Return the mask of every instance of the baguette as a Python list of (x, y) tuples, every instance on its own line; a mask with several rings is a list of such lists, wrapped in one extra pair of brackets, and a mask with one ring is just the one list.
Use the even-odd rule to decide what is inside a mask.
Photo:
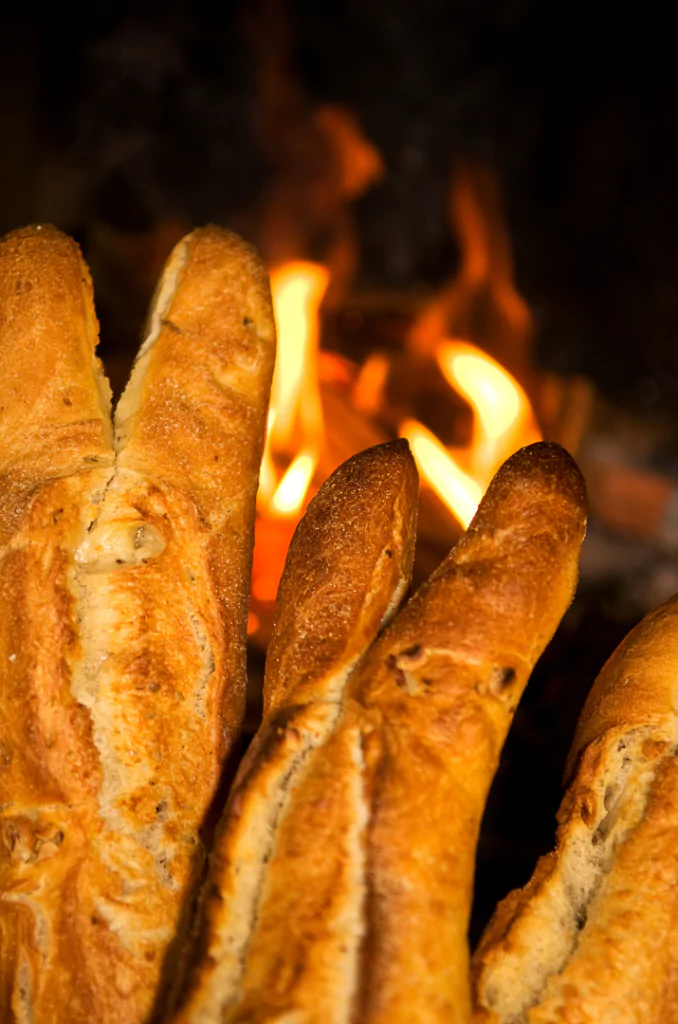
[(148, 1019), (172, 940), (180, 941), (185, 907), (203, 862), (198, 830), (216, 788), (222, 764), (243, 713), (246, 616), (256, 487), (274, 352), (274, 327), (265, 273), (251, 251), (232, 235), (215, 228), (194, 232), (176, 247), (164, 273), (139, 356), (111, 427), (109, 392), (94, 354), (97, 335), (89, 275), (75, 244), (53, 229), (35, 228), (12, 234), (0, 246), (0, 460), (2, 487), (0, 589), (0, 1019), (18, 1024), (64, 1021), (133, 1024)]
[(468, 931), (477, 839), (487, 795), (511, 720), (535, 662), (551, 638), (574, 593), (586, 511), (584, 482), (572, 458), (556, 444), (539, 443), (519, 451), (505, 463), (493, 480), (466, 534), (376, 645), (352, 681), (351, 695), (362, 710), (366, 743), (368, 828), (366, 873), (369, 880), (362, 997), (355, 1019), (371, 1024), (417, 1022), (467, 1022), (470, 1012)]
[[(542, 444), (521, 451), (499, 471), (467, 533), (433, 576), (359, 660), (341, 689), (314, 681), (312, 646), (298, 663), (290, 658), (289, 690), (278, 679), (280, 656), (273, 653), (268, 701), (277, 711), (277, 743), (306, 752), (290, 786), (281, 767), (274, 786), (265, 787), (277, 766), (275, 748), (259, 742), (251, 758), (252, 775), (242, 777), (231, 798), (224, 833), (244, 827), (248, 808), (256, 801), (276, 820), (268, 834), (255, 911), (244, 942), (223, 931), (221, 948), (207, 941), (197, 972), (212, 976), (211, 997), (188, 1006), (175, 1020), (184, 1024), (234, 1024), (392, 1022), (462, 1022), (470, 1017), (467, 939), (476, 839), (485, 800), (511, 716), (534, 663), (554, 631), (573, 594), (585, 514), (583, 480), (572, 460), (559, 446)], [(235, 918), (246, 856), (236, 861), (224, 842), (210, 891), (216, 915)], [(302, 578), (303, 566), (288, 566), (281, 593), (293, 593)], [(304, 707), (304, 734), (298, 727), (294, 702), (300, 690), (313, 697)], [(304, 665), (312, 667), (299, 690), (294, 680)], [(336, 554), (337, 560), (355, 560), (351, 547)], [(233, 963), (219, 980), (215, 963)], [(242, 787), (252, 780), (245, 800)]]
[[(266, 664), (264, 722), (239, 770), (215, 845), (202, 909), (196, 961), (174, 1020), (193, 1024), (228, 1020), (243, 997), (251, 947), (261, 940), (259, 921), (278, 834), (297, 786), (319, 765), (314, 755), (334, 728), (350, 673), (383, 624), (394, 614), (410, 580), (415, 539), (417, 474), (406, 441), (372, 447), (343, 464), (326, 482), (310, 504), (292, 539), (279, 589), (274, 627)], [(291, 894), (299, 894), (299, 878), (312, 878), (323, 849), (302, 849), (296, 875), (288, 880)], [(359, 912), (360, 893), (350, 877), (337, 881), (345, 887), (338, 913), (349, 917)], [(335, 943), (327, 954), (326, 971), (338, 977), (340, 989), (350, 989), (352, 979), (341, 977), (347, 958)], [(282, 956), (287, 927), (281, 919), (282, 932), (274, 934), (271, 957)], [(350, 821), (345, 836), (333, 837), (345, 848), (355, 841)], [(263, 989), (255, 998), (259, 1009), (267, 1004)], [(340, 771), (327, 784), (343, 786)], [(334, 908), (327, 907), (325, 917), (335, 919)], [(317, 1019), (330, 1020), (319, 1006)]]
[(475, 1021), (598, 1024), (667, 1024), (678, 1019), (678, 915), (674, 898), (678, 882), (678, 736), (678, 597), (650, 613), (625, 639), (600, 672), (582, 712), (570, 755), (568, 774), (572, 779), (558, 814), (559, 826), (555, 851), (542, 858), (526, 888), (512, 893), (498, 906), (474, 957)]

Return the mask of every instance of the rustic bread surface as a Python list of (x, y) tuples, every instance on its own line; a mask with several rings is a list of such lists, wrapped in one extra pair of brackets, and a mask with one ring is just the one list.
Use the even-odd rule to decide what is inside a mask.
[(581, 715), (570, 757), (571, 783), (560, 808), (556, 850), (540, 861), (527, 888), (510, 894), (499, 906), (474, 956), (475, 1021), (602, 1024), (609, 1022), (655, 1024), (678, 1020), (675, 893), (678, 886), (678, 771), (675, 753), (678, 742), (678, 599), (674, 598), (650, 614), (630, 633), (600, 672)]
[[(237, 938), (234, 929), (210, 932), (196, 975), (202, 988), (175, 1018), (185, 1024), (303, 1021), (309, 1024), (354, 1024), (365, 1021), (466, 1021), (470, 1013), (467, 931), (477, 834), (485, 799), (512, 714), (535, 661), (572, 598), (585, 519), (583, 480), (569, 456), (555, 445), (537, 445), (518, 454), (497, 474), (465, 538), (340, 683), (315, 668), (315, 650), (324, 666), (324, 648), (305, 636), (314, 615), (286, 616), (294, 600), (285, 598), (275, 627), (290, 636), (272, 662), (268, 700), (275, 714), (266, 724), (232, 796), (207, 898), (214, 921), (249, 919)], [(305, 559), (289, 562), (280, 595), (304, 593), (310, 602), (315, 580), (304, 577)], [(245, 905), (243, 894), (258, 857), (256, 897)], [(335, 552), (338, 564), (355, 562), (354, 547)], [(322, 604), (325, 571), (318, 571), (316, 606)], [(252, 836), (234, 856), (232, 835)], [(270, 827), (255, 831), (253, 809)]]
[(572, 599), (585, 525), (586, 501), (583, 480), (571, 457), (556, 445), (541, 443), (522, 450), (506, 462), (492, 482), (465, 536), (377, 643), (351, 683), (351, 695), (362, 710), (367, 782), (366, 876), (368, 880), (362, 1002), (356, 1019), (372, 1022), (466, 1022), (470, 1012), (468, 930), (478, 832), (486, 798), (512, 716), (535, 663)]
[[(377, 446), (352, 458), (332, 475), (309, 506), (292, 540), (279, 590), (274, 631), (266, 667), (264, 721), (240, 769), (215, 846), (203, 908), (198, 957), (177, 1020), (196, 1022), (229, 1019), (242, 995), (242, 976), (250, 965), (249, 951), (260, 935), (262, 904), (270, 873), (267, 864), (277, 848), (288, 805), (310, 762), (318, 770), (314, 755), (332, 732), (351, 670), (403, 596), (411, 575), (416, 523), (417, 474), (406, 441)], [(290, 899), (300, 898), (299, 881), (313, 877), (315, 863), (323, 857), (321, 842), (312, 850), (304, 846), (299, 878), (287, 894)], [(329, 769), (321, 775), (329, 787), (345, 788), (344, 772)], [(354, 914), (361, 892), (348, 881), (346, 898)], [(332, 970), (341, 975), (343, 958), (335, 948)], [(261, 1009), (267, 1003), (261, 992)]]
[(194, 232), (178, 246), (168, 264), (141, 352), (111, 429), (106, 392), (94, 354), (96, 327), (88, 272), (74, 244), (53, 229), (31, 229), (11, 235), (0, 246), (0, 374), (3, 508), (0, 584), (0, 1018), (9, 1022), (98, 1021), (131, 1024), (148, 1018), (169, 944), (180, 937), (184, 904), (203, 861), (198, 831), (243, 710), (246, 613), (257, 476), (274, 354), (274, 326), (264, 273), (249, 248), (217, 228)]
[(18, 230), (0, 241), (0, 551), (20, 528), (35, 489), (48, 481), (113, 465), (110, 391), (95, 353), (98, 334), (89, 272), (74, 241), (49, 226)]

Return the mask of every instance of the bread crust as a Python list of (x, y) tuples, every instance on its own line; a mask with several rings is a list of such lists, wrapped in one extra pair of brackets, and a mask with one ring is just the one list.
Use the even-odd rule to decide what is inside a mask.
[(277, 596), (274, 629), (267, 653), (264, 689), (264, 714), (268, 718), (276, 709), (338, 698), (345, 680), (339, 681), (336, 693), (329, 682), (339, 665), (352, 666), (399, 607), (411, 578), (416, 529), (417, 477), (406, 441), (397, 441), (373, 447), (353, 457), (327, 480), (292, 539)]
[[(274, 327), (264, 273), (249, 248), (227, 232), (214, 228), (195, 232), (181, 243), (170, 259), (145, 341), (111, 431), (94, 353), (96, 334), (89, 276), (74, 244), (52, 228), (15, 233), (0, 248), (0, 393), (12, 411), (0, 423), (13, 442), (3, 468), (6, 493), (23, 496), (8, 517), (0, 571), (0, 814), (0, 1016), (9, 1022), (86, 1021), (134, 1024), (148, 1018), (169, 945), (180, 933), (183, 904), (198, 876), (203, 857), (198, 833), (243, 710), (246, 613), (257, 476), (274, 354)], [(48, 361), (34, 377), (37, 413), (23, 427), (13, 409), (30, 388), (23, 379), (29, 363), (15, 361), (16, 345)]]
[(48, 225), (17, 230), (0, 241), (0, 552), (21, 527), (34, 490), (47, 481), (114, 464), (110, 407), (110, 391), (95, 353), (99, 327), (94, 312), (90, 274), (75, 242)]
[[(537, 445), (518, 454), (499, 472), (466, 536), (424, 586), (366, 652), (347, 681), (337, 713), (317, 730), (317, 740), (295, 772), (292, 789), (283, 777), (254, 780), (245, 800), (279, 801), (274, 835), (270, 836), (255, 923), (239, 956), (237, 971), (210, 1001), (176, 1018), (184, 1024), (237, 1024), (303, 1020), (309, 1024), (350, 1024), (382, 1021), (465, 1022), (470, 1014), (467, 932), (477, 832), (487, 793), (511, 716), (533, 665), (572, 598), (585, 519), (584, 482), (570, 457), (555, 445)], [(290, 679), (307, 676), (299, 690), (276, 679), (272, 695), (310, 693), (312, 702), (290, 710), (276, 743), (298, 744), (303, 731), (297, 716), (328, 714), (313, 676), (313, 645), (302, 659), (290, 658)], [(212, 896), (224, 915), (232, 912), (233, 891), (219, 885)], [(248, 810), (236, 788), (226, 829)], [(262, 764), (270, 748), (263, 744), (253, 752), (254, 764)], [(215, 948), (208, 946), (201, 970), (212, 970)], [(287, 584), (293, 594), (295, 578), (290, 571)]]
[(475, 1021), (483, 1022), (525, 1021), (531, 1024), (607, 1022), (657, 1024), (678, 1019), (675, 952), (676, 938), (675, 890), (678, 884), (678, 774), (675, 752), (678, 746), (678, 723), (675, 710), (678, 699), (678, 598), (673, 599), (651, 613), (628, 635), (602, 669), (582, 712), (570, 756), (570, 785), (558, 814), (559, 826), (555, 851), (541, 859), (527, 888), (510, 894), (499, 906), (474, 956)]
[(566, 778), (572, 777), (582, 753), (591, 743), (612, 731), (654, 726), (660, 735), (669, 740), (674, 736), (675, 722), (674, 708), (678, 707), (678, 683), (673, 651), (678, 652), (678, 603), (672, 598), (647, 614), (610, 657), (595, 682), (581, 712), (568, 758)]
[(367, 840), (368, 926), (364, 947), (362, 1003), (355, 1018), (367, 1022), (465, 1022), (470, 1014), (468, 929), (478, 831), (488, 792), (511, 719), (535, 663), (571, 601), (576, 584), (579, 552), (585, 529), (586, 501), (583, 479), (570, 455), (556, 445), (541, 443), (519, 451), (499, 470), (466, 534), (376, 644), (351, 683), (351, 696), (364, 711), (370, 818)]
[(222, 682), (213, 692), (215, 711), (219, 708), (221, 754), (237, 733), (244, 711), (246, 679), (246, 628), (254, 535), (255, 504), (275, 350), (275, 328), (267, 273), (254, 250), (233, 233), (214, 226), (196, 230), (176, 246), (161, 277), (149, 320), (147, 336), (115, 415), (117, 466), (186, 494), (195, 508), (205, 542), (211, 588), (216, 598), (225, 641), (220, 644), (223, 661)]
[[(279, 994), (265, 980), (272, 961), (287, 962), (283, 948), (290, 939), (285, 908), (290, 901), (295, 905), (295, 941), (302, 941), (300, 877), (309, 880), (305, 938), (328, 981), (324, 1000), (316, 991), (312, 1019), (333, 1020), (351, 993), (349, 954), (343, 934), (336, 934), (336, 914), (328, 906), (320, 919), (314, 915), (324, 856), (321, 835), (312, 848), (295, 840), (299, 813), (288, 810), (299, 794), (311, 821), (319, 811), (305, 784), (310, 776), (323, 793), (323, 807), (336, 808), (343, 820), (346, 875), (342, 882), (335, 877), (337, 913), (349, 919), (359, 911), (360, 891), (353, 878), (352, 854), (360, 824), (345, 803), (359, 802), (360, 794), (352, 791), (352, 749), (344, 744), (334, 765), (325, 757), (324, 747), (336, 722), (350, 673), (404, 594), (411, 574), (416, 524), (417, 473), (406, 442), (400, 441), (367, 450), (342, 465), (322, 487), (294, 534), (280, 586), (266, 672), (264, 721), (240, 769), (214, 847), (202, 910), (196, 961), (176, 1021), (266, 1020)], [(294, 861), (295, 885), (283, 869), (267, 866), (271, 857), (277, 865), (289, 855)], [(342, 843), (327, 816), (327, 832), (334, 842)], [(343, 794), (332, 801), (331, 791)]]

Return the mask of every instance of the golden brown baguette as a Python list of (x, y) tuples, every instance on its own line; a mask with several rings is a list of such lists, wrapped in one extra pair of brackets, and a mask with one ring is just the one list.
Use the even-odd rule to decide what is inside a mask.
[(382, 627), (393, 617), (403, 598), (411, 578), (416, 530), (418, 476), (406, 441), (402, 440), (372, 447), (348, 460), (324, 483), (322, 491), (310, 505), (302, 526), (295, 532), (277, 594), (274, 628), (267, 653), (264, 689), (264, 714), (269, 719), (276, 710), (318, 701), (339, 700), (351, 670)]
[(570, 775), (576, 772), (561, 806), (556, 850), (539, 861), (533, 878), (523, 890), (513, 892), (499, 905), (474, 957), (475, 1022), (603, 1024), (668, 1024), (678, 1020), (678, 915), (675, 896), (678, 886), (678, 618), (678, 597), (648, 615), (628, 636), (602, 669), (582, 712), (570, 756)]
[(367, 1022), (467, 1022), (470, 1009), (467, 938), (478, 832), (487, 795), (511, 719), (534, 665), (572, 599), (585, 526), (586, 502), (583, 479), (571, 457), (555, 444), (541, 443), (523, 449), (506, 462), (493, 480), (466, 534), (376, 645), (352, 682), (351, 693), (363, 709), (369, 816), (366, 872), (369, 882), (362, 1003), (355, 1018)]
[[(406, 441), (373, 447), (349, 460), (328, 479), (308, 508), (293, 537), (279, 589), (274, 630), (266, 665), (264, 721), (239, 771), (213, 852), (200, 925), (199, 954), (175, 1020), (197, 1022), (226, 1020), (239, 997), (249, 948), (257, 934), (257, 919), (267, 883), (268, 865), (286, 808), (316, 749), (325, 741), (337, 719), (350, 672), (402, 598), (411, 575), (416, 523), (417, 474)], [(298, 893), (324, 851), (304, 848), (293, 890)], [(353, 888), (345, 894), (344, 915), (359, 914), (360, 891)], [(330, 969), (341, 973), (345, 957), (339, 955)], [(328, 783), (342, 785), (340, 772)]]
[(215, 791), (223, 759), (243, 712), (246, 613), (256, 486), (274, 351), (274, 326), (265, 274), (252, 252), (233, 236), (216, 228), (195, 232), (177, 246), (165, 272), (141, 352), (112, 427), (94, 353), (96, 330), (88, 272), (74, 244), (52, 229), (31, 229), (9, 236), (0, 247), (0, 438), (3, 442), (3, 542), (0, 578), (0, 1019), (18, 1024), (64, 1021), (142, 1022), (151, 1010), (168, 944), (181, 932), (182, 910), (203, 860), (197, 830)]
[[(554, 631), (573, 594), (585, 517), (584, 481), (570, 457), (555, 445), (536, 445), (512, 457), (495, 478), (467, 534), (432, 577), (367, 652), (348, 681), (338, 712), (318, 730), (318, 739), (294, 774), (294, 788), (265, 789), (263, 782), (247, 799), (275, 803), (276, 832), (267, 839), (266, 866), (246, 944), (239, 943), (231, 973), (221, 983), (213, 967), (214, 945), (209, 945), (201, 969), (213, 978), (212, 996), (178, 1018), (184, 1024), (256, 1024), (302, 1021), (306, 1024), (356, 1024), (360, 1022), (462, 1022), (470, 1018), (467, 931), (477, 834), (485, 800), (511, 716), (534, 663)], [(217, 885), (212, 897), (218, 913), (228, 916), (239, 889)], [(288, 747), (301, 740), (293, 707), (278, 727)], [(236, 788), (229, 810), (233, 822), (247, 811)], [(316, 702), (305, 707), (306, 716), (327, 714), (316, 689)], [(221, 871), (238, 877), (239, 865), (225, 854)], [(274, 745), (254, 755), (274, 765)], [(230, 937), (224, 933), (221, 958), (228, 959)], [(285, 585), (295, 591), (290, 572)]]

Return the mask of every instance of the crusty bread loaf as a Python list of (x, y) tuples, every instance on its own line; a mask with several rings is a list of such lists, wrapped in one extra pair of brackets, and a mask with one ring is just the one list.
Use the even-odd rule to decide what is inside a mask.
[(362, 1004), (356, 1018), (368, 1024), (467, 1022), (470, 1013), (468, 931), (478, 831), (488, 792), (511, 719), (533, 667), (572, 599), (577, 578), (579, 552), (585, 529), (586, 502), (583, 479), (571, 457), (555, 444), (540, 443), (521, 450), (504, 464), (492, 482), (465, 536), (374, 647), (351, 683), (351, 696), (361, 707), (365, 745), (367, 814), (366, 873), (369, 883)]
[(303, 524), (293, 536), (277, 595), (274, 627), (267, 653), (264, 689), (264, 709), (267, 719), (278, 709), (340, 698), (349, 674), (381, 628), (391, 620), (403, 599), (411, 578), (416, 529), (418, 476), (406, 441), (402, 440), (372, 447), (348, 460), (328, 479), (308, 509)]
[[(411, 574), (416, 522), (417, 475), (406, 441), (371, 448), (349, 460), (332, 475), (309, 506), (292, 540), (279, 590), (274, 629), (266, 665), (264, 721), (238, 774), (213, 852), (201, 916), (197, 958), (175, 1019), (192, 1024), (230, 1020), (248, 994), (250, 955), (263, 942), (272, 960), (284, 961), (289, 927), (283, 907), (272, 921), (263, 908), (280, 829), (296, 790), (310, 772), (327, 776), (327, 801), (334, 787), (345, 788), (345, 774), (340, 765), (323, 772), (314, 756), (335, 725), (350, 672), (404, 595)], [(353, 866), (346, 852), (347, 878), (336, 877), (337, 907), (325, 906), (323, 918), (316, 922), (315, 955), (326, 958), (325, 969), (337, 981), (330, 994), (343, 1004), (354, 988), (352, 955), (343, 933), (327, 941), (338, 913), (347, 919), (360, 915), (361, 886), (353, 884)], [(288, 898), (301, 900), (303, 891), (321, 868), (324, 852), (319, 831), (315, 847), (300, 843), (292, 877), (287, 877)], [(263, 989), (255, 991), (250, 1020), (265, 1018), (268, 993)], [(344, 851), (354, 843), (359, 821), (348, 821), (346, 834), (331, 837)], [(313, 1019), (330, 1021), (337, 1007), (318, 1004)]]
[(94, 354), (96, 327), (88, 272), (74, 244), (51, 228), (15, 232), (0, 245), (0, 483), (2, 489), (0, 591), (0, 1020), (20, 1024), (93, 1021), (119, 1024), (145, 1021), (150, 1011), (170, 942), (181, 938), (183, 908), (203, 860), (197, 831), (217, 785), (221, 764), (243, 713), (246, 615), (256, 487), (274, 352), (274, 325), (265, 273), (248, 246), (217, 228), (196, 231), (176, 247), (163, 277), (144, 343), (111, 429), (107, 395)]
[[(269, 705), (276, 710), (232, 796), (208, 896), (213, 922), (236, 919), (257, 858), (257, 892), (247, 905), (245, 938), (233, 929), (209, 930), (197, 972), (198, 990), (176, 1019), (184, 1024), (427, 1022), (467, 1022), (470, 1012), (467, 931), (477, 833), (487, 793), (512, 714), (535, 661), (572, 598), (585, 519), (584, 481), (570, 457), (555, 445), (536, 445), (511, 458), (495, 478), (467, 534), (429, 581), (367, 651), (342, 687), (315, 678), (313, 643), (303, 647), (304, 632), (313, 626), (312, 614), (289, 622), (289, 638), (281, 651), (274, 645)], [(302, 560), (287, 568), (281, 595), (313, 591)], [(351, 537), (336, 553), (334, 564), (355, 563)], [(250, 847), (242, 840), (237, 859), (230, 844), (250, 828)], [(250, 822), (266, 819), (265, 843)], [(302, 656), (289, 658), (287, 683), (284, 653), (296, 648)], [(319, 585), (313, 603), (320, 608), (327, 597)], [(287, 614), (281, 607), (275, 629)]]
[(573, 1024), (668, 1024), (678, 1020), (678, 912), (675, 895), (678, 883), (678, 598), (673, 599), (650, 614), (631, 632), (603, 668), (582, 711), (570, 757), (569, 772), (573, 778), (560, 809), (556, 850), (541, 859), (527, 888), (510, 894), (499, 906), (474, 956), (475, 1021), (499, 1024), (566, 1022)]

